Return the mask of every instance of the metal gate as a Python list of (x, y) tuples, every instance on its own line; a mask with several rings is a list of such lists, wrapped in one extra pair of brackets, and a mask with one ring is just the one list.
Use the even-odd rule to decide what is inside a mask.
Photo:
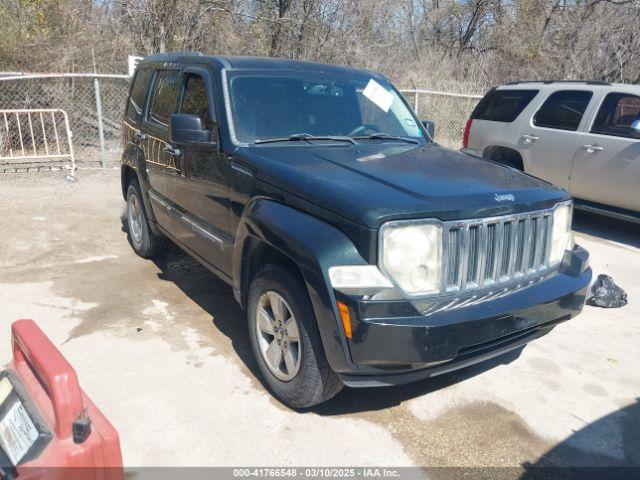
[(10, 109), (0, 111), (0, 172), (16, 172), (65, 168), (70, 169), (72, 174), (76, 169), (71, 132), (67, 113), (60, 109)]

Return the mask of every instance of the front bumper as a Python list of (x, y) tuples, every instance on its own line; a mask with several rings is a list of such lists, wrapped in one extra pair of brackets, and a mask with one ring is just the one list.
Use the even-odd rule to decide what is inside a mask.
[(353, 337), (348, 343), (353, 370), (337, 372), (348, 386), (377, 386), (402, 384), (437, 375), (476, 363), (518, 348), (550, 331), (554, 326), (575, 316), (582, 311), (591, 278), (591, 271), (588, 265), (588, 252), (577, 246), (572, 252), (568, 252), (559, 271), (542, 280), (499, 297), (477, 303), (460, 303), (456, 306), (429, 313), (430, 307), (419, 300), (382, 302), (339, 295), (339, 299), (349, 305), (353, 313)]

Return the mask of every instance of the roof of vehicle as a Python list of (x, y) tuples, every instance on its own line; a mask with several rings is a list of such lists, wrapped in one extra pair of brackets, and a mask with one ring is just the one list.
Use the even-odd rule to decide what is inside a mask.
[(601, 89), (607, 90), (608, 89), (628, 88), (640, 90), (640, 84), (634, 84), (612, 83), (607, 82), (597, 81), (565, 80), (528, 80), (526, 81), (509, 82), (496, 88), (501, 89), (520, 89), (524, 87), (543, 89), (563, 89), (575, 87), (589, 88), (590, 90)]
[(332, 73), (364, 74), (381, 78), (387, 78), (382, 75), (372, 72), (348, 67), (319, 63), (276, 58), (241, 56), (212, 56), (204, 55), (199, 52), (173, 52), (152, 55), (144, 58), (140, 64), (149, 63), (178, 63), (213, 64), (229, 70), (239, 69), (280, 70), (319, 70)]

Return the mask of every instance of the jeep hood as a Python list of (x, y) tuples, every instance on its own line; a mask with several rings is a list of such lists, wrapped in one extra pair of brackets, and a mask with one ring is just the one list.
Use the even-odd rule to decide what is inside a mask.
[(419, 218), (435, 218), (447, 220), (495, 216), (549, 208), (558, 202), (570, 198), (566, 192), (543, 181), (517, 171), (471, 155), (446, 149), (436, 144), (419, 145), (372, 141), (354, 146), (341, 144), (328, 146), (308, 145), (241, 147), (237, 153), (251, 164), (257, 178), (362, 225), (373, 228), (390, 219)]

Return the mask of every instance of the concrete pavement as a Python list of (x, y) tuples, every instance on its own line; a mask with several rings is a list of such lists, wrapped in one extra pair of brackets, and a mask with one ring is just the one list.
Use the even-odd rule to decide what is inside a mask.
[(234, 301), (230, 288), (174, 247), (156, 262), (139, 259), (128, 245), (121, 220), (124, 208), (117, 169), (79, 171), (79, 182), (69, 183), (60, 174), (0, 176), (0, 364), (10, 360), (9, 324), (17, 318), (33, 317), (77, 370), (82, 386), (119, 430), (126, 466), (292, 465), (477, 466), (521, 466), (526, 463), (564, 465), (640, 465), (640, 379), (638, 340), (640, 336), (640, 227), (578, 213), (575, 222), (578, 242), (590, 251), (594, 274), (607, 273), (628, 292), (629, 305), (616, 311), (587, 307), (582, 315), (528, 346), (519, 357), (513, 355), (420, 383), (391, 389), (345, 390), (331, 401), (305, 413), (296, 413), (282, 406), (265, 391), (256, 375), (241, 311)]

